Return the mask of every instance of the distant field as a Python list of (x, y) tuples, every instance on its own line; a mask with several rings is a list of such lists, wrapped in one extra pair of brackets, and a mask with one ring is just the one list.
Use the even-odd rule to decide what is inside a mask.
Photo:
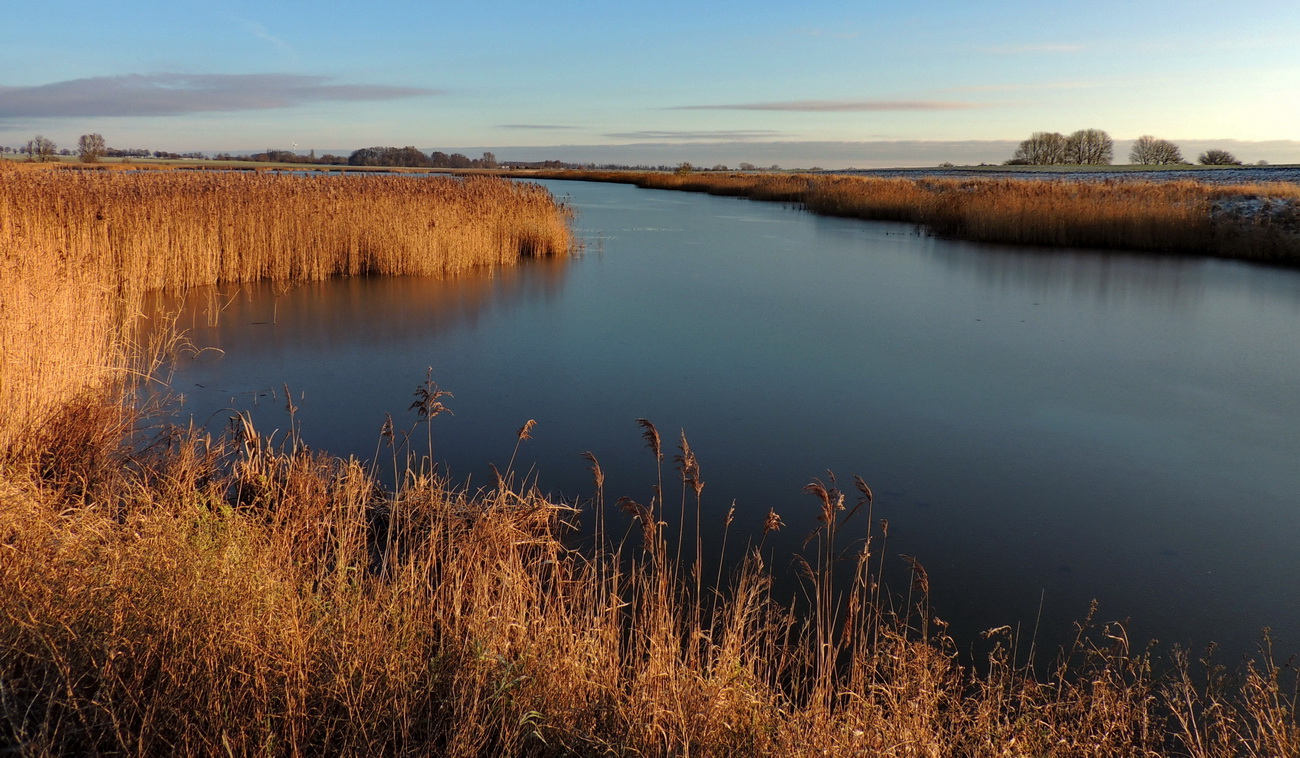
[(1193, 181), (1217, 184), (1247, 184), (1271, 182), (1300, 183), (1300, 165), (1240, 166), (1201, 166), (1197, 165), (1175, 166), (1116, 165), (1112, 166), (972, 166), (955, 167), (874, 169), (830, 171), (824, 173), (865, 176), (913, 178), (934, 176), (952, 178), (980, 177), (1077, 181)]

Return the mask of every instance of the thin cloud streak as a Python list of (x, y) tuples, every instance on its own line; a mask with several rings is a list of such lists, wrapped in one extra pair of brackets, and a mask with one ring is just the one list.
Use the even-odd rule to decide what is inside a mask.
[(646, 130), (641, 131), (607, 134), (603, 136), (616, 139), (679, 141), (730, 141), (769, 140), (775, 137), (790, 136), (789, 134), (772, 130), (721, 130), (699, 131), (669, 130)]
[(766, 111), (811, 112), (865, 112), (962, 110), (988, 107), (981, 104), (946, 101), (922, 101), (906, 100), (890, 101), (876, 100), (854, 101), (824, 100), (804, 100), (796, 101), (676, 106), (669, 110), (743, 110)]
[(283, 53), (297, 60), (297, 53), (288, 43), (276, 36), (271, 34), (267, 28), (261, 24), (257, 22), (244, 19), (240, 19), (240, 23), (242, 23), (252, 36), (270, 43)]
[(331, 84), (332, 78), (323, 76), (280, 74), (256, 74), (238, 75), (162, 73), (85, 78), (27, 87), (0, 87), (0, 119), (32, 118), (166, 116), (190, 113), (278, 109), (325, 101), (376, 101), (426, 96), (439, 94), (438, 90), (392, 86)]

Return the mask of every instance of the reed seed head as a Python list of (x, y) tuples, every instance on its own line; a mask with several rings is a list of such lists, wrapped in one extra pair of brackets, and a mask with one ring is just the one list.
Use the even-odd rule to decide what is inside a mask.
[(663, 457), (661, 447), (661, 438), (654, 425), (648, 420), (644, 418), (638, 418), (637, 422), (643, 431), (642, 436), (646, 441), (647, 445), (652, 451), (657, 461), (662, 461)]

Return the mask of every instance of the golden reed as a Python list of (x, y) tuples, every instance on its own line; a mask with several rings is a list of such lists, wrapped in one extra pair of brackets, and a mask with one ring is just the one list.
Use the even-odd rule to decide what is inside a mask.
[(1229, 257), (1292, 264), (1300, 263), (1300, 186), (1284, 183), (1217, 185), (1191, 181), (1157, 182), (1134, 180), (1075, 181), (975, 178), (888, 178), (865, 176), (704, 172), (676, 173), (621, 171), (529, 171), (511, 175), (634, 184), (646, 188), (689, 191), (799, 204), (816, 214), (917, 223), (942, 236), (986, 242), (1048, 246), (1120, 249)]
[(95, 388), (125, 370), (131, 318), (138, 310), (140, 293), (151, 290), (182, 290), (199, 285), (260, 280), (317, 280), (339, 275), (454, 275), (479, 266), (511, 264), (523, 257), (567, 254), (571, 243), (568, 210), (538, 186), (485, 177), (337, 175), (321, 176), (250, 173), (39, 170), (0, 161), (0, 405), (6, 409), (0, 424), (0, 452), (48, 409), (81, 388)]

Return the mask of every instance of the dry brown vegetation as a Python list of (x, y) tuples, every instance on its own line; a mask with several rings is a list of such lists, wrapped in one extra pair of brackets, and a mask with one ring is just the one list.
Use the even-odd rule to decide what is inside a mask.
[[(928, 604), (924, 567), (912, 561), (910, 593), (890, 599), (878, 581), (889, 560), (886, 533), (878, 529), (869, 543), (846, 544), (839, 533), (848, 518), (872, 519), (866, 485), (848, 496), (831, 483), (810, 485), (813, 506), (801, 521), (819, 527), (804, 570), (810, 603), (798, 613), (773, 603), (762, 543), (735, 572), (722, 572), (688, 526), (679, 539), (664, 514), (696, 510), (698, 469), (687, 451), (678, 467), (687, 496), (681, 506), (621, 499), (619, 520), (606, 512), (598, 463), (593, 457), (597, 496), (585, 515), (551, 502), (505, 473), (492, 490), (467, 495), (410, 467), (397, 491), (384, 491), (367, 465), (308, 452), (292, 437), (277, 447), (244, 418), (219, 442), (202, 433), (179, 433), (143, 452), (117, 449), (96, 462), (70, 462), (94, 491), (74, 498), (56, 481), (7, 475), (0, 493), (0, 733), (26, 754), (55, 754), (795, 755), (970, 756), (1283, 756), (1300, 754), (1293, 671), (1264, 657), (1250, 669), (1228, 672), (1178, 658), (1165, 674), (1152, 654), (1130, 650), (1120, 626), (1094, 628), (1046, 677), (1014, 664), (1009, 632), (992, 632), (1000, 642), (979, 671), (963, 664)], [(586, 515), (599, 519), (596, 545), (574, 549), (565, 522)], [(612, 544), (628, 519), (640, 528), (630, 542)]]
[(476, 267), (509, 264), (523, 257), (565, 254), (569, 249), (568, 211), (538, 186), (482, 177), (301, 176), (254, 173), (161, 172), (133, 173), (31, 169), (9, 161), (0, 166), (0, 241), (0, 404), (7, 411), (0, 423), (0, 451), (30, 435), (34, 419), (75, 392), (101, 388), (130, 369), (123, 361), (129, 353), (141, 296), (146, 291), (259, 280), (302, 281), (341, 275), (454, 275)]
[(814, 213), (874, 220), (901, 221), (923, 225), (939, 235), (976, 241), (1049, 246), (1122, 249), (1208, 255), (1293, 264), (1300, 263), (1300, 187), (1290, 184), (1213, 185), (1192, 181), (1160, 182), (1128, 181), (1050, 181), (1027, 179), (890, 178), (795, 174), (557, 171), (527, 173), (531, 176), (626, 183), (648, 188), (683, 190), (800, 204)]
[[(28, 755), (373, 755), (543, 755), (1222, 756), (1300, 755), (1294, 671), (1264, 654), (1245, 670), (1226, 671), (1178, 657), (1162, 673), (1153, 654), (1130, 649), (1120, 626), (1087, 630), (1054, 670), (1041, 676), (1016, 661), (1014, 639), (995, 629), (993, 653), (978, 669), (963, 664), (928, 602), (928, 580), (921, 562), (909, 558), (910, 590), (892, 596), (880, 582), (890, 558), (887, 524), (876, 525), (871, 489), (858, 479), (846, 493), (833, 480), (809, 484), (810, 514), (790, 523), (815, 527), (802, 569), (809, 602), (796, 611), (773, 602), (763, 536), (783, 523), (771, 512), (743, 565), (725, 570), (699, 539), (703, 492), (699, 463), (684, 436), (676, 447), (681, 503), (665, 504), (665, 450), (655, 426), (642, 422), (658, 483), (647, 498), (607, 503), (599, 460), (590, 455), (595, 496), (580, 510), (549, 501), (507, 469), (489, 490), (468, 494), (429, 474), (430, 428), (448, 398), (430, 379), (416, 389), (416, 420), (409, 429), (384, 427), (385, 459), (364, 464), (309, 451), (293, 431), (273, 442), (241, 415), (221, 438), (202, 430), (135, 431), (136, 412), (123, 397), (123, 372), (140, 369), (140, 350), (129, 341), (130, 285), (113, 266), (132, 258), (102, 246), (109, 234), (37, 228), (10, 203), (3, 207), (4, 406), (8, 409), (26, 393), (53, 393), (27, 405), (22, 425), (5, 418), (7, 444), (0, 459), (0, 749)], [(441, 227), (443, 206), (428, 204), (411, 235)], [(70, 201), (64, 211), (76, 229), (95, 230), (87, 210)], [(842, 536), (850, 518), (872, 525), (866, 542)], [(595, 540), (577, 541), (568, 521), (594, 521)], [(50, 385), (17, 386), (47, 363)], [(397, 487), (383, 487), (376, 470), (391, 466), (400, 475)], [(126, 243), (148, 267), (150, 250)], [(285, 194), (311, 191), (286, 181)]]

